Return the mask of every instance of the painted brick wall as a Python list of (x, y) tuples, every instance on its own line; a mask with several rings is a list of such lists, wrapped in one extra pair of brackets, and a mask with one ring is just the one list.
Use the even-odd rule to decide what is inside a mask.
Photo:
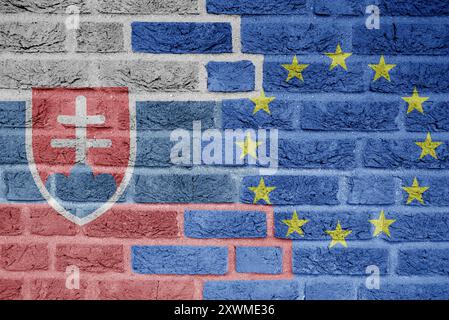
[[(449, 3), (445, 0), (340, 0), (151, 0), (69, 0), (2, 0), (0, 8), (0, 299), (449, 299), (449, 133)], [(54, 212), (46, 203), (33, 180), (28, 167), (25, 138), (26, 110), (30, 103), (32, 87), (118, 87), (128, 87), (136, 108), (137, 151), (133, 178), (124, 195), (111, 210), (89, 224), (80, 227)], [(256, 168), (247, 163), (222, 166), (218, 164), (174, 165), (170, 160), (170, 131), (180, 128), (191, 130), (193, 121), (200, 121), (203, 129), (275, 128), (279, 130), (279, 169), (276, 175), (262, 177)], [(111, 185), (106, 181), (92, 181), (87, 178), (66, 184), (62, 177), (52, 182), (57, 197), (63, 201), (92, 204), (108, 200)], [(381, 14), (381, 29), (369, 31), (365, 26), (365, 6), (378, 4)], [(67, 5), (77, 5), (82, 16), (79, 30), (65, 29)], [(67, 266), (77, 266), (82, 274), (79, 290), (65, 288)], [(334, 53), (338, 44), (348, 54), (346, 71), (341, 65), (330, 69), (331, 60), (323, 53)], [(421, 149), (415, 142), (424, 142), (428, 133), (441, 144), (436, 149), (436, 158), (428, 154), (420, 158)], [(390, 78), (373, 79), (375, 72), (368, 65), (377, 64), (383, 55), (387, 64), (397, 65), (389, 72)], [(423, 112), (409, 109), (404, 97), (411, 97), (415, 87), (426, 98)], [(375, 265), (380, 273), (380, 289), (366, 288), (366, 267)], [(330, 233), (338, 224), (347, 231), (346, 244), (330, 247)], [(295, 54), (299, 64), (308, 64), (299, 77), (289, 79), (285, 66), (291, 65)], [(382, 210), (393, 223), (378, 236), (373, 224)], [(263, 91), (270, 98), (269, 111), (255, 111), (254, 99)], [(262, 180), (272, 189), (266, 199), (257, 199), (253, 190)], [(416, 180), (427, 190), (410, 201), (407, 190)], [(306, 221), (297, 233), (288, 226), (295, 214)], [(81, 192), (88, 185), (93, 192)]]

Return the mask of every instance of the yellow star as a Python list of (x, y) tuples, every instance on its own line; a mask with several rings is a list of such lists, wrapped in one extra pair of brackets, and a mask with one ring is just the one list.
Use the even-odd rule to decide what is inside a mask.
[(258, 111), (263, 110), (267, 113), (270, 114), (271, 114), (269, 107), (269, 103), (271, 103), (274, 99), (275, 101), (275, 97), (266, 97), (265, 93), (262, 89), (261, 95), (258, 97), (249, 99), (255, 104), (255, 106), (253, 111), (253, 115), (257, 113)]
[(347, 244), (345, 239), (348, 235), (352, 233), (352, 231), (350, 230), (343, 230), (340, 224), (340, 221), (338, 221), (337, 225), (335, 230), (327, 230), (326, 233), (331, 236), (332, 240), (329, 246), (331, 248), (337, 244), (339, 243), (345, 247), (347, 247)]
[(332, 59), (332, 62), (330, 66), (330, 70), (334, 69), (338, 65), (342, 67), (343, 69), (347, 71), (346, 61), (345, 60), (350, 57), (353, 53), (344, 53), (341, 48), (339, 43), (338, 43), (335, 53), (325, 53), (325, 55)]
[(421, 187), (416, 177), (415, 176), (413, 183), (411, 187), (403, 187), (402, 189), (406, 191), (409, 195), (407, 202), (407, 204), (410, 204), (413, 200), (417, 200), (418, 201), (422, 204), (424, 204), (423, 195), (423, 193), (427, 191), (430, 187)]
[(247, 155), (249, 155), (255, 159), (257, 159), (257, 155), (256, 151), (258, 146), (262, 144), (262, 142), (255, 142), (251, 137), (251, 135), (248, 131), (245, 140), (240, 142), (236, 142), (236, 146), (237, 145), (242, 149), (242, 153), (241, 154), (240, 159), (242, 159)]
[(383, 232), (389, 237), (390, 237), (390, 235), (389, 226), (395, 222), (397, 220), (390, 219), (386, 219), (385, 217), (384, 210), (382, 210), (378, 219), (369, 220), (369, 222), (375, 226), (375, 228), (373, 236), (376, 236)]
[(395, 67), (396, 67), (396, 64), (386, 64), (385, 61), (384, 56), (382, 55), (378, 64), (369, 64), (369, 67), (373, 69), (376, 72), (373, 81), (375, 81), (382, 77), (389, 81), (390, 81), (390, 78), (389, 71)]
[(302, 74), (302, 71), (306, 69), (309, 65), (307, 64), (298, 64), (298, 61), (296, 55), (295, 55), (293, 59), (292, 64), (282, 64), (282, 67), (289, 71), (288, 78), (287, 76), (286, 82), (290, 81), (291, 79), (296, 77), (297, 78), (303, 81), (304, 81)]
[(436, 148), (437, 148), (444, 143), (440, 142), (433, 142), (430, 133), (428, 133), (425, 141), (423, 142), (416, 142), (416, 143), (422, 150), (420, 157), (420, 159), (422, 159), (427, 155), (429, 155), (436, 159), (438, 159), (436, 152)]
[(261, 178), (258, 186), (256, 187), (249, 187), (248, 189), (254, 193), (255, 194), (253, 203), (255, 204), (260, 200), (264, 200), (267, 204), (271, 204), (269, 197), (269, 193), (276, 189), (276, 187), (266, 187), (265, 183), (263, 178)]
[(302, 236), (304, 235), (303, 230), (300, 228), (304, 225), (310, 221), (305, 219), (303, 220), (298, 219), (298, 216), (296, 210), (294, 212), (291, 220), (282, 220), (282, 222), (288, 226), (288, 230), (286, 236), (287, 237), (291, 234), (295, 232)]
[(408, 107), (407, 114), (413, 112), (411, 111), (416, 110), (420, 112), (420, 113), (424, 113), (423, 107), (422, 104), (430, 98), (428, 97), (421, 97), (419, 96), (417, 88), (415, 86), (413, 93), (411, 97), (402, 97), (402, 99), (408, 103)]

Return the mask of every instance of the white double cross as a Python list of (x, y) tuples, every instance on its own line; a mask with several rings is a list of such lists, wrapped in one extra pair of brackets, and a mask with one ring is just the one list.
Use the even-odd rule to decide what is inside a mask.
[(74, 125), (76, 130), (75, 139), (53, 139), (50, 145), (54, 148), (73, 148), (76, 152), (76, 163), (86, 163), (87, 153), (90, 148), (110, 148), (112, 145), (112, 141), (108, 139), (87, 139), (87, 126), (92, 125), (105, 124), (105, 117), (101, 115), (91, 116), (87, 116), (87, 104), (86, 97), (82, 96), (78, 96), (76, 99), (76, 112), (75, 116), (60, 115), (57, 119), (58, 123), (65, 125)]

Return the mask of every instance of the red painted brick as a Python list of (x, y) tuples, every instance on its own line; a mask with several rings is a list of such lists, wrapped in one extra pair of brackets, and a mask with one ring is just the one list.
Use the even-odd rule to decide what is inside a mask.
[(46, 244), (6, 244), (0, 246), (0, 267), (9, 271), (21, 271), (44, 270), (48, 270), (49, 260), (49, 256), (47, 246)]
[(119, 245), (58, 245), (56, 251), (56, 268), (60, 271), (65, 271), (67, 266), (75, 265), (82, 271), (97, 273), (101, 273), (110, 271), (113, 272), (124, 272), (124, 258), (123, 247)]
[(176, 281), (160, 281), (152, 280), (144, 281), (126, 280), (124, 281), (99, 281), (99, 288), (100, 290), (99, 299), (115, 300), (182, 300), (193, 299), (194, 287), (193, 281), (186, 281), (182, 280)]
[(179, 232), (177, 220), (177, 213), (174, 211), (144, 211), (121, 208), (115, 209), (86, 226), (84, 230), (85, 234), (91, 237), (105, 237), (128, 238), (175, 238), (179, 236)]
[(0, 235), (5, 236), (11, 236), (18, 235), (22, 234), (24, 227), (23, 222), (21, 218), (21, 211), (19, 207), (0, 206)]
[(45, 236), (54, 236), (58, 235), (67, 236), (72, 236), (76, 234), (78, 227), (73, 223), (69, 221), (65, 218), (50, 208), (40, 208), (38, 209), (32, 209), (30, 214), (31, 222), (31, 233), (33, 234)]
[(80, 281), (80, 289), (67, 289), (65, 284), (67, 280), (63, 279), (35, 279), (37, 280), (32, 280), (30, 285), (31, 297), (32, 300), (79, 300), (85, 298), (86, 294), (87, 285), (85, 281)]
[(23, 282), (20, 280), (14, 280), (0, 279), (0, 300), (18, 300), (23, 298), (22, 295), (22, 290)]

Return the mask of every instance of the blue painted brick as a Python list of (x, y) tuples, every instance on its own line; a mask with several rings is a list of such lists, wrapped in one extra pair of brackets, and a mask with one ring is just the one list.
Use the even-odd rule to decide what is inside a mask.
[[(391, 82), (382, 78), (376, 81), (370, 81), (370, 90), (374, 92), (387, 93), (397, 93), (404, 97), (404, 93), (409, 93), (415, 85), (421, 92), (429, 91), (435, 93), (445, 93), (449, 92), (449, 63), (445, 62), (429, 62), (425, 61), (417, 62), (408, 62), (399, 61), (391, 57), (386, 57), (386, 63), (391, 64), (397, 64), (397, 66), (390, 71)], [(373, 57), (367, 62), (376, 64), (380, 61), (378, 57)], [(371, 80), (374, 76), (374, 71), (369, 68)]]
[(28, 162), (26, 154), (25, 140), (25, 136), (24, 131), (22, 135), (12, 135), (9, 133), (2, 133), (0, 137), (0, 164), (27, 164)]
[(388, 250), (383, 249), (361, 248), (334, 248), (330, 249), (326, 248), (304, 248), (297, 246), (293, 246), (293, 273), (305, 275), (364, 275), (366, 268), (371, 265), (377, 265), (382, 275), (387, 273), (388, 259)]
[(343, 48), (349, 46), (351, 33), (350, 26), (337, 22), (331, 24), (326, 22), (317, 20), (312, 23), (306, 22), (299, 22), (294, 18), (281, 18), (277, 17), (273, 18), (259, 17), (242, 17), (241, 31), (242, 51), (246, 53), (271, 54), (294, 54), (311, 52), (315, 53), (330, 52), (334, 52), (338, 41), (340, 42)]
[(253, 91), (255, 87), (255, 67), (251, 61), (240, 61), (238, 62), (210, 62), (207, 64), (208, 80), (208, 90), (212, 92), (240, 92)]
[(331, 283), (327, 282), (320, 282), (306, 283), (305, 289), (305, 300), (350, 300), (355, 299), (356, 294), (354, 286), (351, 282), (345, 281), (340, 281)]
[(365, 8), (363, 1), (357, 0), (341, 0), (337, 2), (333, 2), (325, 0), (314, 0), (313, 5), (315, 15), (326, 16), (336, 15), (341, 16), (359, 16), (364, 14)]
[(219, 14), (249, 15), (268, 14), (274, 14), (278, 15), (283, 14), (300, 14), (305, 12), (306, 0), (278, 0), (274, 1), (270, 0), (260, 0), (256, 1), (248, 0), (207, 0), (207, 9), (208, 13)]
[(396, 185), (393, 177), (389, 177), (370, 175), (366, 175), (364, 176), (350, 177), (348, 181), (349, 192), (348, 203), (354, 205), (391, 205), (395, 203)]
[[(334, 177), (295, 176), (280, 176), (272, 176), (263, 178), (267, 187), (277, 187), (269, 195), (272, 204), (279, 205), (301, 205), (305, 204), (322, 205), (335, 205), (340, 203), (337, 198), (338, 188), (338, 179)], [(247, 188), (250, 187), (258, 187), (260, 180), (260, 176), (248, 176), (243, 179), (241, 193), (241, 200), (246, 203), (253, 203), (254, 197), (254, 193)], [(257, 204), (264, 204), (263, 199)]]
[[(423, 194), (424, 205), (425, 206), (449, 206), (449, 177), (419, 177), (418, 175), (418, 179), (420, 186), (426, 186), (430, 188), (425, 192)], [(410, 187), (413, 183), (414, 177), (407, 177), (402, 179), (402, 186)], [(408, 198), (408, 193), (403, 190), (402, 191), (403, 198), (402, 202), (405, 206)], [(408, 206), (423, 206), (420, 202), (415, 200)]]
[(309, 92), (313, 93), (320, 92), (332, 92), (355, 93), (363, 92), (368, 89), (363, 80), (366, 66), (358, 63), (351, 63), (349, 58), (347, 62), (348, 71), (337, 69), (329, 71), (329, 64), (322, 63), (310, 62), (306, 59), (298, 58), (300, 64), (310, 64), (302, 73), (304, 81), (294, 78), (287, 82), (288, 71), (283, 68), (280, 64), (291, 64), (293, 57), (285, 59), (271, 58), (266, 58), (264, 64), (264, 81), (263, 85), (265, 90), (271, 92), (286, 92), (290, 93)]
[(344, 101), (340, 102), (331, 101), (326, 103), (321, 102), (308, 102), (303, 104), (303, 108), (301, 114), (301, 128), (305, 130), (324, 131), (397, 131), (398, 127), (396, 122), (399, 112), (398, 106), (389, 102)]
[(449, 3), (445, 0), (397, 0), (393, 1), (389, 0), (380, 0), (380, 9), (382, 14), (396, 16), (449, 16)]
[(204, 102), (200, 101), (190, 102), (181, 102), (175, 101), (171, 102), (153, 101), (149, 101), (145, 102), (136, 102), (137, 116), (137, 130), (171, 130), (179, 128), (192, 130), (193, 121), (201, 121), (202, 128), (205, 129), (213, 128), (214, 126), (215, 109), (216, 103), (210, 101)]
[(0, 101), (0, 128), (11, 128), (18, 127), (22, 128), (25, 127), (25, 118), (26, 102)]
[(236, 187), (232, 178), (228, 175), (180, 175), (176, 174), (156, 175), (143, 175), (135, 174), (135, 188), (134, 201), (141, 203), (162, 203), (166, 202), (173, 203), (188, 203), (192, 202), (205, 203), (231, 203), (235, 202), (237, 194)]
[(283, 239), (302, 240), (330, 240), (329, 234), (326, 234), (326, 230), (334, 230), (336, 225), (336, 221), (340, 221), (343, 229), (352, 230), (352, 233), (345, 239), (349, 240), (367, 240), (372, 239), (372, 234), (369, 222), (368, 221), (372, 215), (368, 212), (360, 211), (349, 211), (339, 212), (303, 211), (298, 209), (297, 212), (298, 218), (302, 220), (305, 219), (310, 221), (301, 228), (305, 234), (302, 236), (295, 232), (287, 236), (288, 227), (282, 220), (292, 220), (293, 210), (287, 210), (283, 208), (275, 208), (275, 237)]
[(185, 211), (184, 220), (184, 229), (186, 237), (195, 238), (262, 238), (266, 237), (267, 228), (266, 221), (266, 215), (264, 212), (252, 211)]
[(333, 168), (338, 169), (350, 169), (355, 167), (355, 141), (347, 140), (309, 140), (305, 138), (301, 139), (298, 136), (289, 138), (281, 137), (279, 144), (279, 166), (285, 168), (308, 168), (329, 169)]
[(449, 249), (401, 249), (398, 253), (398, 260), (397, 273), (400, 275), (449, 275)]
[[(416, 132), (445, 132), (449, 131), (449, 102), (442, 102), (436, 103), (429, 100), (423, 103), (424, 113), (414, 111), (408, 114), (405, 119), (405, 125), (407, 131)], [(430, 94), (420, 93), (421, 96), (425, 96), (429, 97)]]
[(31, 174), (28, 170), (26, 171), (8, 171), (4, 172), (3, 177), (6, 188), (6, 199), (10, 201), (42, 201), (44, 200), (35, 183)]
[(299, 284), (295, 281), (287, 280), (270, 280), (266, 281), (260, 280), (258, 281), (207, 281), (204, 286), (203, 295), (204, 299), (209, 300), (298, 300), (300, 296)]
[(358, 299), (369, 300), (445, 300), (449, 299), (449, 283), (404, 283), (402, 279), (400, 283), (393, 283), (381, 282), (381, 286), (379, 290), (375, 289), (371, 290), (367, 289), (364, 285), (359, 288), (358, 295)]
[(134, 22), (132, 25), (132, 47), (134, 52), (161, 53), (174, 53), (178, 54), (187, 53), (228, 53), (232, 52), (232, 38), (231, 25), (228, 23), (188, 23), (184, 22), (174, 23)]
[(449, 53), (449, 43), (447, 40), (449, 37), (449, 24), (438, 24), (394, 23), (387, 24), (385, 21), (380, 29), (367, 29), (364, 22), (353, 27), (353, 52), (357, 54), (365, 54), (370, 55), (379, 54), (394, 55), (398, 54), (405, 55), (444, 55)]
[(172, 165), (170, 157), (171, 149), (175, 143), (170, 141), (170, 137), (158, 137), (149, 135), (145, 135), (142, 133), (137, 136), (137, 153), (135, 162), (135, 166), (138, 167), (142, 166), (145, 167), (167, 167)]
[(222, 109), (222, 126), (227, 129), (252, 128), (256, 129), (261, 128), (273, 128), (291, 130), (298, 127), (297, 121), (298, 117), (299, 104), (295, 101), (291, 100), (286, 100), (276, 99), (270, 103), (270, 115), (263, 111), (259, 111), (253, 116), (253, 112), (255, 104), (248, 99), (239, 99), (237, 100), (223, 100)]
[(181, 275), (186, 274), (194, 275), (199, 274), (203, 275), (210, 274), (222, 275), (226, 273), (228, 268), (228, 251), (227, 247), (187, 246), (132, 246), (132, 267), (134, 272), (142, 274), (177, 274)]
[(413, 140), (398, 140), (376, 139), (369, 139), (367, 142), (363, 152), (363, 162), (365, 167), (393, 169), (398, 168), (410, 169), (414, 168), (425, 169), (449, 169), (449, 153), (448, 142), (437, 138), (438, 137), (433, 137), (433, 141), (440, 141), (445, 143), (436, 149), (438, 160), (431, 157), (427, 156), (420, 160), (421, 149), (415, 142), (421, 142), (425, 140), (425, 133)]
[(391, 237), (384, 237), (384, 239), (394, 242), (408, 242), (449, 241), (449, 212), (430, 212), (415, 212), (387, 215), (388, 218), (397, 220), (390, 227)]
[(251, 273), (274, 274), (278, 274), (282, 273), (282, 249), (279, 247), (236, 247), (236, 271), (242, 273)]

